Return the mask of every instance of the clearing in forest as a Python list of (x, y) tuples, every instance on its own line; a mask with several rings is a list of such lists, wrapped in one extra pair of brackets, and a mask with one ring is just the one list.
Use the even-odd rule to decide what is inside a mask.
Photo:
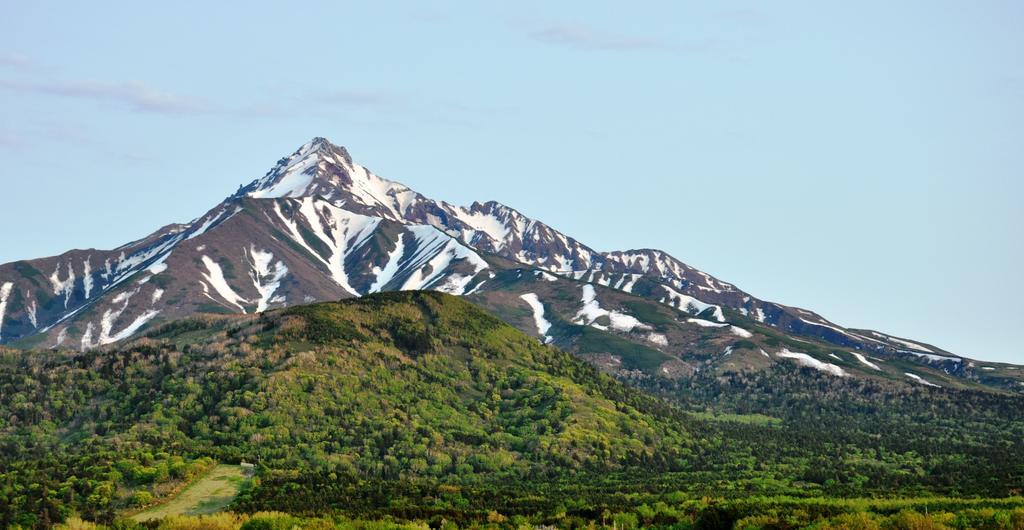
[(173, 498), (163, 503), (133, 515), (132, 519), (139, 521), (158, 519), (172, 515), (198, 515), (215, 513), (224, 509), (232, 502), (249, 478), (246, 468), (236, 465), (217, 465), (209, 472), (184, 489)]

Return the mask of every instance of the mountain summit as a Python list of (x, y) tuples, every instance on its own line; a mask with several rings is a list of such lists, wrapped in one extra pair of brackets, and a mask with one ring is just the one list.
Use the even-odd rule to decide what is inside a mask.
[(355, 162), (344, 147), (338, 146), (321, 137), (317, 137), (302, 146), (290, 156), (282, 159), (265, 175), (239, 190), (234, 198), (247, 197), (259, 199), (298, 198), (309, 197), (327, 200), (337, 204), (345, 204), (350, 211), (363, 214), (380, 216), (397, 220), (401, 219), (403, 209), (419, 195), (403, 185), (379, 177)]
[(585, 356), (612, 372), (638, 370), (652, 377), (681, 377), (712, 366), (752, 368), (781, 361), (838, 376), (854, 374), (897, 379), (912, 384), (953, 385), (982, 383), (1019, 389), (1017, 370), (989, 363), (988, 367), (923, 343), (871, 331), (843, 328), (810, 311), (764, 301), (656, 249), (602, 252), (496, 201), (475, 202), (467, 208), (428, 198), (402, 184), (381, 177), (354, 161), (347, 149), (316, 137), (190, 224), (171, 224), (144, 238), (113, 250), (72, 250), (61, 255), (0, 265), (0, 342), (25, 346), (85, 349), (96, 348), (137, 335), (157, 323), (202, 312), (245, 313), (385, 291), (430, 289), (465, 296), (541, 339)]

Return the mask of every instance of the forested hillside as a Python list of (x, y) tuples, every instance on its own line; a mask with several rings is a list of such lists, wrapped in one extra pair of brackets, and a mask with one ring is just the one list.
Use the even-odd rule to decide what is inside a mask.
[(134, 342), (110, 350), (79, 353), (3, 351), (0, 360), (0, 525), (46, 526), (74, 515), (107, 523), (130, 511), (156, 502), (215, 463), (255, 462), (258, 485), (237, 499), (235, 510), (280, 510), (307, 516), (328, 514), (425, 520), (486, 521), (491, 512), (543, 521), (561, 514), (588, 520), (651, 503), (681, 503), (687, 499), (785, 495), (802, 497), (927, 494), (1005, 496), (1019, 493), (1024, 481), (1024, 424), (1020, 397), (939, 389), (918, 389), (833, 378), (784, 364), (760, 373), (704, 374), (673, 385), (646, 383), (651, 394), (610, 378), (587, 363), (525, 335), (462, 299), (438, 293), (402, 292), (285, 309), (256, 315), (198, 317), (169, 324)]

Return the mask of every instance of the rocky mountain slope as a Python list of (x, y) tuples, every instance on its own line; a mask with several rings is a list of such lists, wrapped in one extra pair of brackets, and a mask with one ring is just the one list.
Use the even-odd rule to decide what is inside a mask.
[(841, 327), (810, 311), (762, 300), (654, 249), (601, 252), (507, 206), (492, 201), (463, 207), (428, 198), (403, 185), (380, 177), (355, 162), (346, 150), (318, 137), (191, 223), (168, 225), (149, 236), (113, 250), (73, 250), (57, 256), (0, 265), (0, 342), (25, 346), (86, 349), (104, 346), (132, 336), (155, 324), (202, 312), (242, 313), (392, 290), (431, 289), (470, 297), (526, 331), (590, 358), (610, 370), (638, 370), (650, 377), (681, 377), (699, 370), (760, 368), (767, 362), (789, 362), (841, 376), (885, 377), (911, 383), (956, 386), (982, 384), (1007, 389), (1024, 390), (1017, 366), (974, 362), (928, 344), (875, 332)]

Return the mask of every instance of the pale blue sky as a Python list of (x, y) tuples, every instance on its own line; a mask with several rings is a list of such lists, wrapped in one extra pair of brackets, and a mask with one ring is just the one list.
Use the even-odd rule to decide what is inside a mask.
[(843, 325), (874, 328), (984, 359), (1023, 362), (1024, 178), (1024, 2), (1002, 2), (615, 2), (373, 2), (374, 6), (306, 1), (288, 9), (252, 2), (27, 2), (2, 0), (0, 48), (0, 262), (56, 254), (73, 247), (112, 248), (171, 222), (191, 220), (315, 135), (329, 137), (374, 171), (433, 197), (461, 204), (496, 198), (601, 250), (656, 247), (763, 298), (813, 309)]

